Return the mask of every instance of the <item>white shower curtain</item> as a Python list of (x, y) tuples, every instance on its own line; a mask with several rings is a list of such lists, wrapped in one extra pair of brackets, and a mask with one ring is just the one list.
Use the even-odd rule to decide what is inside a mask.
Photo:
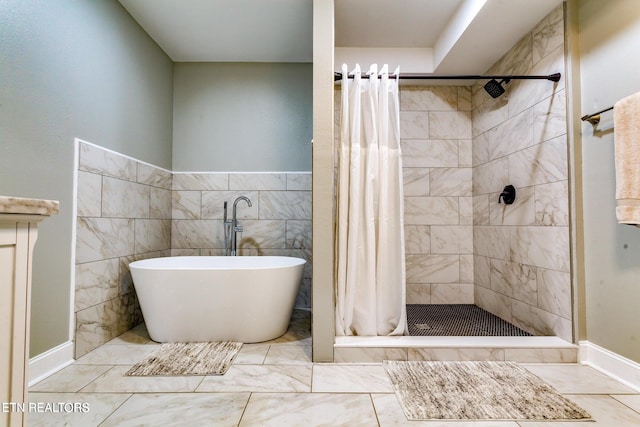
[(386, 64), (378, 74), (376, 64), (369, 69), (370, 79), (362, 79), (359, 65), (352, 72), (354, 79), (347, 79), (347, 66), (343, 65), (341, 121), (341, 132), (339, 150), (338, 185), (336, 296), (336, 335), (403, 335), (406, 328), (406, 284), (404, 244), (402, 170), (399, 134), (399, 108), (398, 79), (388, 77)]

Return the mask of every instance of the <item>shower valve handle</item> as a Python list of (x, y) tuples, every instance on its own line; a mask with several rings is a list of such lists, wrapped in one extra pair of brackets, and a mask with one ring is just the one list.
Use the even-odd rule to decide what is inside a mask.
[(512, 185), (508, 185), (504, 187), (503, 192), (499, 194), (498, 202), (504, 201), (505, 204), (510, 204), (514, 203), (516, 196), (516, 190), (514, 186)]

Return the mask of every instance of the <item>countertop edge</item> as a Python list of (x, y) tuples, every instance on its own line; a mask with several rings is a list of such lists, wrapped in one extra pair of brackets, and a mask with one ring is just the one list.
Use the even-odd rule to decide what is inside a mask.
[(44, 215), (48, 216), (58, 214), (59, 212), (59, 202), (55, 200), (36, 199), (7, 196), (0, 196), (0, 214), (12, 214), (35, 215)]

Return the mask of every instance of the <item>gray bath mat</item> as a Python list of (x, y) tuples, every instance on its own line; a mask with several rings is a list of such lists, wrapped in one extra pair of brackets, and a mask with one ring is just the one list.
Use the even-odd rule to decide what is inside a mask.
[(228, 370), (243, 343), (226, 341), (221, 342), (179, 343), (169, 343), (163, 344), (145, 359), (135, 365), (124, 374), (127, 376), (170, 376), (193, 375), (222, 375)]
[(575, 404), (559, 394), (549, 385), (532, 373), (512, 362), (413, 362), (385, 361), (384, 366), (391, 378), (396, 394), (408, 420), (447, 420), (451, 419), (486, 420), (568, 420), (587, 419), (591, 416)]

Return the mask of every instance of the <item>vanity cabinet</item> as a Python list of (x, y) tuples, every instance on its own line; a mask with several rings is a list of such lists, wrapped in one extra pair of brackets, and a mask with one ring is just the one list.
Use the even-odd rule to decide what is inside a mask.
[(3, 407), (0, 411), (0, 425), (9, 426), (17, 426), (24, 425), (24, 417), (28, 410), (27, 402), (29, 343), (30, 302), (32, 258), (33, 250), (37, 237), (37, 224), (49, 216), (58, 212), (58, 202), (0, 196), (0, 403)]

